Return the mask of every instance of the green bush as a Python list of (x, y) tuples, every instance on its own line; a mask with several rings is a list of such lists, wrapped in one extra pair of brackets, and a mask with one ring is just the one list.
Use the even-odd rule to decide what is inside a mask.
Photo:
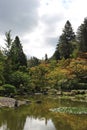
[(26, 66), (20, 66), (19, 69), (19, 71), (23, 72), (27, 72), (27, 70)]
[(63, 79), (59, 81), (58, 84), (59, 89), (64, 90), (71, 90), (72, 88), (72, 84), (71, 80), (65, 79)]
[(77, 90), (79, 89), (80, 90), (87, 89), (87, 83), (79, 83), (79, 80), (75, 78), (76, 79), (69, 80), (68, 79), (66, 83), (65, 81), (63, 86), (62, 84), (62, 89), (65, 90), (74, 90), (72, 89)]
[(17, 71), (13, 73), (11, 77), (11, 84), (15, 86), (19, 95), (20, 94), (26, 93), (30, 91), (30, 79), (28, 74), (20, 71)]
[(2, 76), (4, 75), (0, 75), (0, 85), (3, 85), (5, 81), (4, 77)]
[(2, 85), (2, 80), (0, 80), (0, 85)]
[(78, 89), (87, 89), (87, 83), (78, 83)]
[(0, 94), (1, 96), (4, 95), (4, 89), (1, 85), (0, 87)]
[(16, 94), (16, 90), (15, 86), (8, 84), (4, 84), (2, 87), (2, 89), (4, 93), (4, 95), (9, 96)]
[(19, 87), (22, 83), (23, 86), (27, 86), (29, 82), (29, 75), (25, 73), (20, 71), (17, 71), (13, 73), (11, 79), (11, 84), (12, 84), (18, 88), (19, 88)]

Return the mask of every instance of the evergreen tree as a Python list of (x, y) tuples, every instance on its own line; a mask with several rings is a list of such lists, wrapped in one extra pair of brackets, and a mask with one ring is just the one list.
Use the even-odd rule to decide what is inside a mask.
[(48, 56), (49, 55), (45, 54), (45, 61), (48, 61)]
[(72, 28), (71, 24), (68, 20), (66, 23), (62, 34), (59, 38), (59, 42), (57, 46), (59, 47), (57, 48), (61, 58), (63, 58), (64, 56), (65, 59), (70, 57), (70, 55), (71, 55), (73, 50), (72, 41), (76, 40), (75, 39), (75, 35)]
[(12, 44), (10, 52), (10, 57), (12, 64), (13, 68), (16, 69), (17, 69), (21, 66), (27, 66), (27, 60), (22, 48), (22, 45), (21, 44), (18, 36), (16, 36), (14, 42)]
[(5, 58), (1, 50), (0, 51), (0, 85), (2, 85), (4, 81), (3, 70), (4, 72), (4, 68), (3, 65), (4, 67), (4, 62)]
[(8, 58), (10, 51), (12, 43), (11, 34), (11, 30), (9, 30), (9, 31), (5, 33), (6, 40), (5, 38), (6, 44), (5, 42), (6, 48), (4, 50), (4, 52), (7, 57)]
[(12, 72), (12, 68), (10, 56), (10, 51), (12, 43), (11, 33), (10, 29), (9, 31), (5, 33), (5, 40), (6, 44), (5, 42), (6, 48), (4, 48), (4, 52), (5, 58), (3, 66), (4, 67), (3, 74), (5, 79), (5, 83), (10, 83), (10, 77)]
[(79, 45), (79, 50), (82, 52), (87, 52), (87, 18), (85, 18), (83, 24), (82, 23), (78, 29), (77, 34), (77, 38)]
[(31, 57), (28, 61), (28, 67), (31, 67), (38, 66), (40, 63), (39, 59), (35, 57)]
[(59, 49), (59, 45), (58, 43), (55, 51), (52, 57), (52, 58), (56, 60), (60, 60), (60, 56)]

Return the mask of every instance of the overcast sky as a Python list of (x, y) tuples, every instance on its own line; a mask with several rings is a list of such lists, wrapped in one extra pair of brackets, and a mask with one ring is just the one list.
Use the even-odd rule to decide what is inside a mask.
[(58, 39), (62, 32), (62, 30), (67, 20), (69, 20), (70, 21), (75, 32), (82, 22), (87, 15), (87, 0), (0, 0), (0, 46), (4, 46), (5, 40), (4, 42), (5, 36), (5, 32), (8, 32), (6, 31), (11, 30), (11, 33), (13, 40), (15, 36), (18, 35), (20, 39), (23, 46), (23, 49), (26, 55), (29, 56), (35, 56), (38, 58), (42, 59), (45, 55), (47, 53), (49, 58), (54, 53)]

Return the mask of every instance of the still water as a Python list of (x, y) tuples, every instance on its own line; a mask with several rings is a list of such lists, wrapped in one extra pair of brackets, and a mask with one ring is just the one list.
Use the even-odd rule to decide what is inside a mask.
[[(9, 108), (0, 109), (0, 130), (87, 130), (87, 115), (85, 114), (74, 114), (64, 113), (52, 112), (48, 110), (51, 109), (61, 107), (83, 107), (87, 108), (87, 103), (78, 101), (73, 101), (69, 99), (62, 99), (51, 97), (44, 97), (36, 96), (32, 103), (15, 109), (16, 108)], [(36, 103), (36, 100), (40, 100), (39, 99), (43, 102), (41, 103)]]

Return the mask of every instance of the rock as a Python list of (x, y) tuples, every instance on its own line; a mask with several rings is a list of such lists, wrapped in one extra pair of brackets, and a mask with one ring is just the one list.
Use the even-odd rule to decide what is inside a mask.
[(0, 107), (18, 107), (18, 106), (26, 104), (25, 101), (16, 100), (13, 98), (4, 97), (0, 97)]

